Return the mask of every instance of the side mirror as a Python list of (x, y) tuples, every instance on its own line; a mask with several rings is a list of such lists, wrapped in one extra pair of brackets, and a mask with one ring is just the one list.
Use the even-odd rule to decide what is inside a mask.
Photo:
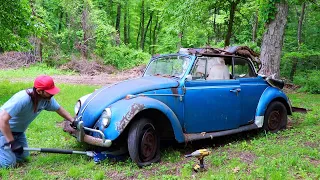
[(192, 79), (192, 75), (190, 74), (189, 73), (186, 77), (186, 81), (191, 81)]

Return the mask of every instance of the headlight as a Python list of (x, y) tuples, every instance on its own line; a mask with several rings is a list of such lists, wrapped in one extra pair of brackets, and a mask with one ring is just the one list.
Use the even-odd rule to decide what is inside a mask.
[(105, 109), (102, 114), (102, 122), (101, 122), (103, 127), (105, 128), (109, 126), (111, 118), (111, 109), (109, 108), (105, 108)]
[(79, 111), (81, 107), (81, 102), (82, 101), (78, 100), (74, 108), (75, 115), (78, 115)]
[(88, 94), (84, 96), (83, 96), (80, 98), (79, 99), (76, 104), (74, 108), (75, 113), (77, 116), (81, 107), (84, 103), (86, 100), (92, 93), (91, 93), (89, 94)]

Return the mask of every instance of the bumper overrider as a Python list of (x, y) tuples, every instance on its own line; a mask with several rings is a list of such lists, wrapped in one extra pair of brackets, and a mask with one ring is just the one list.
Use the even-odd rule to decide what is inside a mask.
[[(83, 121), (79, 121), (77, 124), (77, 125), (76, 129), (73, 128), (68, 124), (64, 126), (64, 131), (68, 132), (76, 137), (79, 142), (84, 142), (88, 144), (103, 147), (109, 147), (112, 145), (112, 141), (110, 139), (106, 139), (104, 134), (102, 131), (86, 127), (83, 126)], [(100, 138), (99, 138), (85, 134), (85, 131), (89, 131), (91, 132), (98, 133), (100, 136)]]

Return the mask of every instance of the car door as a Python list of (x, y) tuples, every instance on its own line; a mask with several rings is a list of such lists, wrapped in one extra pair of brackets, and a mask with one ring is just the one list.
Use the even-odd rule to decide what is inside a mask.
[[(208, 73), (215, 71), (210, 67), (211, 65), (210, 58), (199, 58), (192, 71), (193, 79), (185, 82), (184, 107), (184, 122), (183, 127), (186, 133), (196, 133), (217, 131), (231, 129), (239, 127), (240, 109), (240, 100), (239, 96), (240, 86), (239, 80), (227, 78), (223, 79), (207, 79), (213, 76)], [(225, 61), (227, 63), (228, 69), (232, 70), (231, 58)]]
[(240, 84), (241, 90), (240, 96), (241, 106), (240, 125), (244, 125), (249, 124), (254, 122), (256, 109), (261, 96), (264, 91), (268, 86), (266, 82), (260, 77), (258, 77), (253, 67), (253, 64), (249, 61), (248, 60), (241, 57), (236, 57), (234, 60), (234, 75), (235, 79), (239, 80)]

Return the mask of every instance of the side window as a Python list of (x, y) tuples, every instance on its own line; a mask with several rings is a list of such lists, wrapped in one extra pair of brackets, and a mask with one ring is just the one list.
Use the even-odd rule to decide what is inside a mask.
[(198, 58), (198, 59), (194, 67), (193, 66), (192, 75), (192, 79), (195, 80), (205, 80), (206, 78), (206, 70), (207, 58), (205, 57), (200, 57), (202, 58)]
[(256, 77), (256, 75), (253, 70), (248, 61), (245, 60), (240, 58), (235, 58), (234, 73), (234, 77), (237, 78), (243, 78)]
[(202, 57), (197, 59), (197, 61), (194, 68), (193, 69), (192, 74), (193, 80), (224, 80), (231, 79), (232, 65), (231, 66), (232, 63), (231, 58), (221, 57)]

